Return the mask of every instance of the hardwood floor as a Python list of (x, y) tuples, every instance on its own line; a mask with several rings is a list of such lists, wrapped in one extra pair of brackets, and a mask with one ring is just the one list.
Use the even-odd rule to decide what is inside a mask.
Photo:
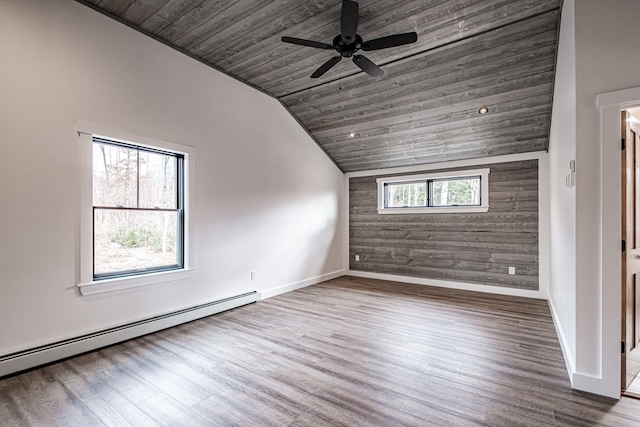
[(57, 363), (0, 380), (0, 426), (152, 426), (419, 426), (438, 425), (541, 426), (640, 425), (640, 400), (623, 397), (618, 401), (572, 391), (547, 304), (540, 301), (348, 277), (343, 277)]

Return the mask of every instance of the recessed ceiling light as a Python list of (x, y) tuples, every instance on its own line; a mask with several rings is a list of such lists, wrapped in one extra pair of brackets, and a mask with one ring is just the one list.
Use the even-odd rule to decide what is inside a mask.
[(348, 137), (351, 138), (356, 138), (360, 135), (358, 133), (352, 132), (348, 134)]
[(478, 111), (478, 113), (482, 115), (487, 113), (489, 112), (489, 108), (485, 106), (481, 107)]

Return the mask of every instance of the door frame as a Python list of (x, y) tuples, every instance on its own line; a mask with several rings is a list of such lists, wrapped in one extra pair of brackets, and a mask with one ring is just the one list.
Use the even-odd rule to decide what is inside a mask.
[(607, 396), (619, 398), (621, 394), (621, 360), (620, 355), (622, 289), (620, 233), (621, 227), (621, 169), (620, 154), (621, 110), (640, 106), (640, 87), (599, 94), (595, 100), (600, 112), (600, 144), (601, 160), (600, 164), (601, 202), (600, 222), (601, 266), (600, 331), (601, 343), (600, 347), (601, 377), (600, 392)]
[[(622, 266), (621, 273), (621, 339), (624, 349), (621, 353), (621, 390), (626, 390), (631, 383), (627, 384), (630, 371), (638, 375), (637, 359), (640, 352), (638, 345), (638, 317), (640, 313), (636, 313), (637, 305), (637, 298), (636, 293), (640, 288), (635, 289), (640, 283), (630, 282), (629, 272), (638, 270), (638, 249), (640, 242), (637, 242), (638, 212), (638, 177), (637, 173), (639, 150), (636, 138), (630, 140), (629, 136), (640, 135), (640, 130), (637, 125), (630, 121), (632, 117), (637, 120), (628, 109), (622, 109), (621, 114), (621, 137), (624, 141), (621, 159), (621, 198), (624, 202), (621, 206), (621, 217), (623, 225), (621, 229), (621, 240), (626, 243), (626, 250), (622, 252), (621, 262)], [(629, 242), (630, 225), (633, 227), (633, 236)], [(633, 308), (630, 313), (629, 298), (633, 299)], [(635, 359), (634, 367), (630, 369), (629, 362)], [(627, 187), (631, 181), (632, 188)], [(630, 209), (633, 213), (629, 217)]]

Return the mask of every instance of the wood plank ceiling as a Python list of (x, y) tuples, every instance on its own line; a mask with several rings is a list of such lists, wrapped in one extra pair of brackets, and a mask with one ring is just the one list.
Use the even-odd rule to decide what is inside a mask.
[[(343, 171), (348, 172), (546, 150), (548, 143), (561, 0), (365, 0), (359, 1), (360, 17), (358, 32), (365, 41), (397, 33), (417, 31), (418, 43), (364, 53), (384, 70), (384, 76), (373, 78), (361, 71), (350, 61), (344, 60), (319, 79), (310, 79), (310, 75), (336, 52), (282, 43), (281, 36), (305, 38), (330, 44), (340, 30), (341, 0), (77, 0), (279, 99)], [(489, 112), (485, 116), (478, 113), (480, 106), (488, 106)]]

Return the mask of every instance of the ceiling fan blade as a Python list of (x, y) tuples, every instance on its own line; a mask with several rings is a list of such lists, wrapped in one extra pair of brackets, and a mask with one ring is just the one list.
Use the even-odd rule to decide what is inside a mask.
[(348, 44), (354, 43), (356, 40), (359, 12), (358, 2), (349, 0), (344, 0), (342, 4), (341, 19), (341, 37), (343, 41)]
[(284, 42), (298, 45), (311, 47), (323, 49), (333, 49), (333, 46), (325, 43), (302, 39), (284, 36), (281, 40)]
[(408, 33), (404, 33), (392, 35), (371, 40), (363, 43), (361, 49), (364, 51), (376, 50), (399, 46), (416, 42), (417, 40), (417, 32), (410, 32)]
[(357, 66), (368, 74), (373, 77), (378, 77), (384, 74), (383, 70), (381, 69), (374, 63), (367, 58), (361, 55), (353, 55), (353, 61)]
[(311, 78), (318, 78), (320, 77), (339, 62), (342, 58), (341, 56), (336, 56), (338, 57), (333, 57), (326, 62), (315, 71), (311, 76)]

